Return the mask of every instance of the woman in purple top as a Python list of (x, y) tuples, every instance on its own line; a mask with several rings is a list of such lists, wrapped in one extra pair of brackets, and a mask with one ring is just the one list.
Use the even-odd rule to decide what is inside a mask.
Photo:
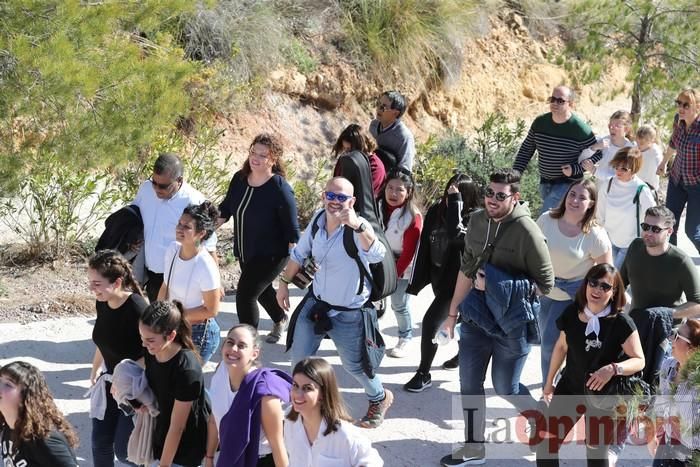
[(204, 467), (213, 467), (217, 446), (221, 449), (216, 465), (226, 467), (287, 467), (289, 463), (283, 440), (283, 416), (282, 403), (289, 403), (292, 378), (282, 371), (259, 367), (260, 346), (257, 330), (248, 324), (238, 324), (229, 331), (222, 347), (222, 360), (212, 379), (209, 393), (212, 403), (212, 415), (209, 419), (207, 448)]

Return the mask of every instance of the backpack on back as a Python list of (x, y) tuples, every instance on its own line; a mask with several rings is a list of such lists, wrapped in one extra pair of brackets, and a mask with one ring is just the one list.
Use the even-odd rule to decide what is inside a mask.
[[(636, 205), (636, 211), (637, 237), (641, 237), (640, 224), (640, 205), (639, 201), (640, 195), (642, 191), (645, 187), (651, 188), (646, 183), (638, 186), (632, 203)], [(609, 193), (611, 188), (614, 177), (610, 177), (608, 183), (606, 192)]]
[(399, 161), (396, 155), (382, 147), (377, 147), (374, 152), (383, 164), (387, 175), (391, 169), (398, 166)]
[[(367, 278), (372, 286), (370, 297), (370, 301), (377, 301), (390, 295), (397, 289), (397, 273), (393, 255), (389, 254), (385, 254), (381, 262), (375, 263), (369, 265), (369, 270), (365, 267), (360, 258), (358, 249), (354, 239), (354, 234), (353, 230), (345, 226), (343, 233), (343, 246), (348, 256), (354, 260), (357, 265), (360, 272), (360, 283), (356, 294), (361, 294), (364, 288), (364, 279)], [(381, 241), (384, 245), (387, 252), (392, 252), (382, 230), (375, 230), (376, 241)], [(318, 219), (326, 211), (322, 211), (312, 220), (311, 233), (311, 238), (314, 238), (319, 228)]]

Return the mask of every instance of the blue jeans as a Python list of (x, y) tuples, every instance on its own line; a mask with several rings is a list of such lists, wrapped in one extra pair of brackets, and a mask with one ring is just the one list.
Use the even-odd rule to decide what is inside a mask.
[(666, 205), (673, 213), (675, 217), (676, 223), (674, 231), (670, 238), (670, 242), (674, 245), (677, 245), (677, 234), (676, 230), (680, 224), (681, 215), (687, 203), (685, 226), (685, 232), (688, 237), (693, 243), (697, 251), (700, 252), (700, 184), (686, 186), (681, 183), (677, 184), (669, 179), (666, 201)]
[[(192, 328), (192, 338), (196, 348), (198, 349), (203, 364), (209, 361), (219, 345), (220, 341), (220, 328), (215, 318), (210, 318), (205, 327), (205, 323), (193, 325)], [(206, 326), (206, 333), (204, 332)]]
[(565, 195), (570, 185), (569, 181), (560, 183), (541, 183), (539, 188), (542, 200), (542, 205), (540, 215), (553, 208), (558, 207), (561, 200)]
[(412, 324), (409, 303), (409, 295), (405, 293), (409, 283), (409, 279), (398, 279), (397, 284), (397, 288), (394, 293), (390, 296), (391, 300), (391, 306), (396, 318), (398, 326), (398, 337), (403, 338), (412, 339)]
[(618, 247), (613, 244), (612, 249), (613, 264), (618, 271), (619, 271), (623, 264), (627, 253), (628, 248), (622, 248)]
[(107, 385), (107, 405), (103, 420), (92, 418), (92, 432), (91, 437), (92, 447), (93, 463), (94, 467), (113, 467), (115, 454), (118, 460), (127, 465), (135, 467), (137, 465), (127, 461), (127, 444), (134, 427), (133, 419), (123, 413), (110, 393), (110, 389), (111, 385)]
[[(364, 342), (364, 327), (362, 311), (342, 311), (330, 318), (333, 327), (327, 333), (336, 346), (343, 368), (355, 378), (363, 387), (371, 403), (384, 400), (384, 389), (378, 375), (370, 379), (363, 370), (362, 361)], [(306, 301), (297, 318), (293, 333), (293, 343), (291, 349), (291, 363), (292, 368), (301, 360), (316, 353), (324, 336), (314, 333), (314, 323), (309, 318), (310, 311), (317, 300), (310, 296)]]
[[(480, 396), (466, 398), (469, 406), (463, 405), (465, 420), (465, 439), (467, 443), (484, 443), (486, 403), (484, 394), (484, 383), (489, 361), (493, 360), (491, 370), (493, 386), (497, 394), (507, 399), (521, 412), (538, 409), (538, 402), (531, 396), (527, 387), (520, 383), (520, 376), (531, 347), (527, 342), (526, 325), (519, 328), (518, 332), (504, 338), (488, 335), (472, 323), (462, 322), (460, 326), (459, 353), (459, 365), (460, 391), (462, 396)], [(529, 396), (528, 398), (520, 397), (508, 398), (512, 395), (517, 396)]]
[(546, 380), (549, 370), (554, 347), (560, 335), (560, 331), (556, 325), (556, 321), (561, 315), (565, 308), (571, 304), (573, 300), (565, 300), (561, 301), (542, 296), (540, 299), (540, 309), (538, 317), (541, 335), (541, 368), (543, 385)]

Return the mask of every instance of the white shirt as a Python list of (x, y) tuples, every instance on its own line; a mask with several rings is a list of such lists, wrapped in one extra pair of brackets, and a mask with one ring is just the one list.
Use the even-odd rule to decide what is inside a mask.
[[(209, 393), (212, 410), (218, 433), (221, 420), (228, 412), (237, 394), (231, 389), (227, 367), (223, 364), (220, 364), (212, 378)], [(261, 426), (260, 430), (259, 447), (258, 456), (262, 457), (273, 452)]]
[[(619, 248), (626, 248), (637, 236), (638, 222), (643, 222), (646, 209), (655, 205), (655, 201), (651, 192), (644, 182), (635, 175), (629, 182), (623, 182), (617, 177), (612, 177), (612, 183), (608, 192), (609, 179), (602, 183), (598, 193), (598, 203), (596, 214), (599, 224), (605, 227), (612, 244)], [(633, 203), (639, 185), (644, 185), (639, 198), (639, 206)], [(639, 221), (637, 221), (637, 207), (639, 211)]]
[[(190, 204), (200, 204), (205, 200), (205, 196), (184, 181), (179, 190), (169, 199), (161, 199), (156, 196), (151, 181), (146, 181), (140, 186), (133, 204), (139, 207), (144, 226), (144, 242), (146, 267), (151, 271), (157, 273), (163, 273), (165, 268), (164, 256), (166, 249), (175, 239), (175, 228), (185, 208)], [(216, 233), (212, 235), (204, 244), (205, 248), (209, 251), (216, 251)]]
[[(386, 224), (385, 235), (392, 252), (396, 258), (401, 255), (403, 248), (404, 234), (406, 230), (413, 222), (413, 216), (408, 209), (404, 209), (402, 206), (393, 210)], [(412, 261), (403, 274), (402, 279), (410, 279), (413, 267)], [(417, 217), (421, 214), (415, 214)]]
[[(185, 309), (195, 308), (204, 304), (203, 292), (219, 289), (220, 285), (220, 276), (218, 268), (212, 256), (202, 248), (196, 256), (188, 260), (184, 260), (179, 257), (180, 243), (172, 242), (165, 254), (165, 260), (164, 283), (168, 285), (169, 300), (176, 300), (181, 301)], [(172, 263), (172, 273), (170, 267)]]
[(371, 443), (359, 429), (351, 424), (341, 420), (339, 429), (325, 436), (322, 434), (326, 429), (326, 422), (322, 420), (316, 440), (310, 445), (300, 415), (295, 422), (285, 419), (284, 428), (284, 436), (285, 446), (288, 453), (290, 467), (383, 467), (383, 461), (376, 449), (372, 448)]
[(660, 181), (656, 171), (663, 158), (662, 150), (658, 144), (653, 144), (647, 149), (642, 152), (642, 165), (637, 175), (641, 179), (652, 186), (656, 189), (659, 189), (659, 183)]

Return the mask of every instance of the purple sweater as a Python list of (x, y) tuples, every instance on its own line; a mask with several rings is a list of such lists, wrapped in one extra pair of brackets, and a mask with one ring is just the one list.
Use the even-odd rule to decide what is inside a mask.
[(261, 420), (261, 412), (260, 403), (263, 397), (268, 396), (276, 397), (285, 402), (289, 402), (292, 378), (286, 373), (276, 369), (260, 368), (246, 375), (239, 389), (229, 410), (220, 422), (219, 435), (220, 452), (216, 467), (255, 467), (258, 461)]

